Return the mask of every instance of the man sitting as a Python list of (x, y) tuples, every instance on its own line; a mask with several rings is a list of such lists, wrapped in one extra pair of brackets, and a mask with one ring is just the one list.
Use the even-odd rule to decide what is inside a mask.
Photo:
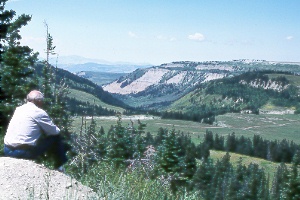
[(66, 153), (59, 133), (60, 129), (54, 124), (46, 112), (42, 109), (44, 97), (40, 91), (34, 90), (27, 95), (27, 103), (19, 107), (17, 107), (9, 124), (6, 134), (4, 138), (4, 153), (6, 156), (18, 158), (30, 159), (35, 160), (40, 156), (45, 154), (46, 152), (50, 152), (54, 157), (55, 163), (54, 167), (61, 171), (62, 170), (62, 166), (67, 160)]

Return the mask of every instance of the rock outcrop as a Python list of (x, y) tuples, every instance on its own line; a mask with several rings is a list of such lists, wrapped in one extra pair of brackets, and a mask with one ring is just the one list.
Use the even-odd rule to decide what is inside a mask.
[(96, 193), (93, 192), (92, 189), (83, 185), (74, 179), (60, 172), (49, 169), (32, 161), (20, 159), (16, 159), (7, 157), (0, 157), (0, 200), (19, 199), (54, 199), (96, 199)]

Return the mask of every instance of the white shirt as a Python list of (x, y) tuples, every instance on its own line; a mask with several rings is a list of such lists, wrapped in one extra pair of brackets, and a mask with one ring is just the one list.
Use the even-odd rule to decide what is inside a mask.
[(8, 127), (6, 134), (4, 138), (4, 144), (15, 147), (21, 144), (36, 145), (37, 140), (39, 139), (42, 133), (49, 135), (55, 135), (59, 134), (60, 129), (54, 124), (46, 112), (42, 109), (37, 107), (34, 103), (29, 102), (19, 107), (17, 107), (11, 120)]

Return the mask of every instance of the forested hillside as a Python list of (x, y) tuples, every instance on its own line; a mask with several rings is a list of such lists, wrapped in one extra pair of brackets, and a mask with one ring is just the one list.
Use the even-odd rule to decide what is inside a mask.
[[(54, 68), (52, 65), (51, 70), (55, 75), (55, 80), (51, 83), (59, 85), (63, 82), (68, 88), (73, 90), (73, 94), (77, 90), (88, 94), (92, 95), (95, 100), (99, 100), (107, 104), (114, 106), (125, 108), (130, 108), (121, 101), (115, 98), (109, 93), (105, 91), (99, 86), (91, 81), (59, 68)], [(82, 101), (80, 97), (72, 97), (68, 96), (66, 99), (66, 103), (71, 114), (88, 115), (116, 115), (116, 110), (107, 109), (102, 107), (97, 104), (94, 105), (92, 98), (88, 101)], [(42, 62), (35, 64), (35, 71), (38, 77), (42, 77), (42, 73), (44, 65)]]
[(238, 76), (211, 81), (207, 83), (198, 85), (195, 90), (172, 104), (163, 115), (168, 118), (183, 119), (187, 119), (197, 121), (205, 121), (211, 123), (214, 121), (214, 116), (230, 112), (242, 112), (258, 114), (265, 104), (269, 104), (291, 110), (298, 114), (300, 109), (299, 99), (300, 101), (299, 94), (300, 94), (299, 85), (300, 76), (287, 72), (265, 71), (255, 71), (253, 72), (247, 72)]

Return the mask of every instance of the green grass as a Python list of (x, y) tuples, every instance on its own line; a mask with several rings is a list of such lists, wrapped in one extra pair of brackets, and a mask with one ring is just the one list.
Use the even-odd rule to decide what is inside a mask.
[(103, 102), (98, 98), (88, 93), (81, 91), (73, 89), (69, 89), (70, 93), (69, 95), (68, 93), (68, 97), (73, 98), (74, 98), (79, 101), (85, 102), (89, 102), (92, 106), (95, 102), (95, 104), (104, 108), (110, 109), (113, 110), (120, 112), (122, 112), (125, 110), (122, 108), (118, 107), (107, 104)]
[[(207, 125), (194, 122), (190, 121), (161, 119), (157, 117), (149, 116), (145, 119), (140, 119), (141, 122), (147, 124), (145, 131), (146, 133), (149, 132), (155, 137), (160, 127), (169, 129), (170, 130), (174, 128), (175, 130), (180, 131), (187, 133), (190, 133), (192, 138), (194, 142), (198, 144), (202, 139), (206, 131)], [(117, 125), (117, 117), (94, 117), (99, 130), (102, 125), (106, 133), (112, 125)], [(137, 119), (133, 116), (123, 116), (122, 121), (122, 125), (125, 127), (129, 126), (133, 122), (133, 126), (137, 128), (138, 124)], [(79, 133), (80, 128), (82, 123), (82, 117), (75, 117), (73, 121), (72, 127), (72, 131)], [(87, 118), (83, 120), (88, 125), (90, 124), (91, 118)], [(145, 117), (144, 115), (139, 117)]]
[[(197, 144), (203, 139), (203, 136), (207, 130), (226, 136), (234, 131), (237, 137), (242, 136), (249, 137), (252, 139), (254, 134), (257, 134), (268, 140), (281, 140), (286, 139), (290, 141), (294, 141), (295, 143), (300, 144), (299, 130), (300, 124), (299, 115), (288, 114), (284, 115), (277, 115), (265, 114), (257, 115), (249, 114), (227, 113), (229, 114), (221, 115), (216, 117), (216, 124), (214, 125), (203, 124), (196, 122), (180, 120), (171, 120), (148, 116), (146, 119), (141, 119), (141, 122), (147, 124), (145, 131), (150, 133), (155, 136), (160, 127), (169, 129), (173, 129), (186, 133), (190, 133), (193, 141)], [(95, 117), (96, 122), (98, 127), (103, 126), (106, 133), (108, 131), (111, 125), (116, 125), (117, 118), (109, 119), (106, 117), (101, 118), (99, 117)], [(81, 122), (81, 117), (75, 117), (72, 128), (73, 132), (77, 132), (80, 130)], [(131, 121), (132, 121), (137, 128), (137, 119), (131, 116), (131, 120), (123, 116), (122, 122), (124, 126), (131, 125)], [(87, 124), (89, 124), (90, 119), (87, 119)]]
[(299, 127), (300, 126), (299, 115), (288, 114), (282, 115), (262, 114), (258, 115), (248, 114), (239, 114), (227, 113), (229, 114), (222, 115), (217, 117), (217, 121), (218, 127), (211, 131), (223, 135), (229, 134), (227, 133), (235, 132), (238, 137), (242, 135), (251, 137), (255, 134), (259, 134), (264, 138), (270, 140), (281, 140), (286, 139), (290, 141), (294, 141), (295, 143), (300, 144), (300, 140), (299, 135), (300, 134)]
[(189, 193), (185, 192), (179, 192), (173, 195), (169, 188), (168, 184), (164, 184), (159, 178), (154, 180), (145, 177), (145, 172), (141, 169), (134, 171), (129, 171), (122, 169), (117, 169), (108, 163), (102, 162), (98, 162), (90, 168), (87, 174), (81, 175), (80, 181), (84, 184), (94, 189), (97, 193), (99, 199), (104, 199), (111, 200), (109, 199), (140, 200), (169, 199), (179, 200), (182, 199), (199, 199), (197, 196), (197, 192), (193, 192)]
[[(277, 163), (273, 162), (263, 159), (252, 157), (235, 153), (230, 152), (230, 161), (233, 165), (234, 167), (237, 166), (238, 163), (240, 159), (242, 160), (242, 164), (246, 166), (247, 166), (252, 163), (254, 164), (258, 164), (260, 167), (264, 169), (265, 173), (270, 175), (271, 184), (276, 171), (280, 163)], [(222, 158), (226, 153), (227, 152), (220, 151), (210, 150), (210, 156), (213, 160), (217, 160)], [(287, 164), (288, 167), (292, 165), (288, 164)]]

